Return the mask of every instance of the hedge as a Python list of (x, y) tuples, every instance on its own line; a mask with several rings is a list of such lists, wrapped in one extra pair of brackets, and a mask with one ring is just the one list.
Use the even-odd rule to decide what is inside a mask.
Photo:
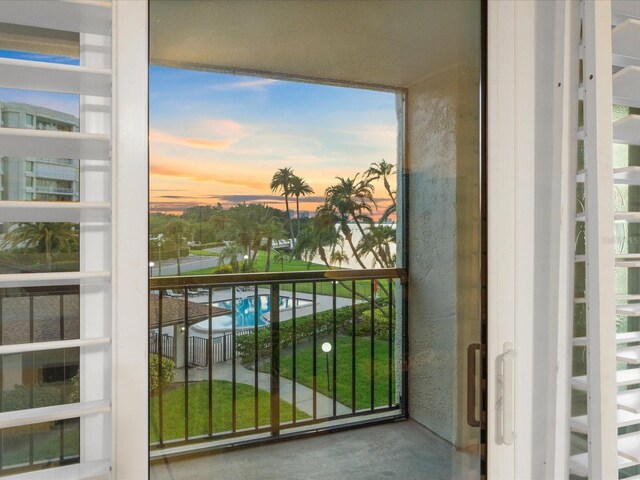
[[(236, 337), (236, 350), (243, 363), (248, 364), (253, 363), (255, 350), (255, 335), (251, 334)], [(352, 312), (351, 306), (336, 308), (336, 325), (337, 331), (351, 334)], [(265, 359), (270, 356), (271, 348), (271, 331), (269, 326), (258, 330), (258, 359)], [(333, 309), (316, 313), (316, 335), (321, 335), (332, 332), (333, 326)], [(296, 334), (297, 340), (313, 336), (313, 314), (296, 318)], [(293, 322), (290, 320), (280, 323), (280, 349), (285, 348), (291, 345), (293, 338)], [(362, 336), (370, 334), (370, 327), (368, 332), (363, 328), (364, 333), (359, 333), (359, 325), (363, 323), (363, 317), (368, 313), (370, 326), (370, 305), (366, 303), (356, 304), (356, 335)], [(380, 325), (376, 327), (381, 333), (384, 329), (388, 330), (388, 319), (383, 317), (380, 312)], [(386, 339), (389, 337), (378, 337)]]

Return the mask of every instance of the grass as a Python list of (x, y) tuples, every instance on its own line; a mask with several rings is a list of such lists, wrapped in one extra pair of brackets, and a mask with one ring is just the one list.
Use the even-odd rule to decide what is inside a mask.
[[(170, 390), (165, 390), (163, 394), (163, 441), (184, 439), (185, 431), (184, 385)], [(201, 381), (189, 385), (189, 436), (207, 435), (209, 418), (208, 409), (208, 381)], [(231, 382), (215, 380), (213, 384), (213, 433), (230, 431), (232, 427), (232, 386)], [(236, 421), (237, 429), (253, 428), (255, 424), (254, 407), (254, 387), (249, 385), (236, 384)], [(259, 389), (258, 406), (258, 413), (259, 425), (264, 426), (269, 425), (270, 417), (270, 393)], [(150, 403), (150, 443), (155, 443), (159, 442), (158, 419), (158, 396), (152, 396)], [(280, 401), (281, 422), (292, 421), (292, 407), (288, 402)], [(299, 410), (296, 415), (298, 419), (308, 418), (307, 414)]]
[[(13, 466), (28, 464), (30, 455), (30, 437), (33, 436), (33, 459), (34, 463), (49, 461), (57, 462), (60, 458), (61, 425), (51, 422), (26, 426), (7, 428), (2, 433), (3, 449), (2, 462), (3, 468), (9, 468)], [(79, 420), (72, 419), (63, 422), (65, 426), (63, 434), (64, 440), (64, 455), (66, 459), (79, 455), (80, 445), (79, 438)]]
[[(356, 391), (355, 402), (357, 410), (370, 408), (371, 404), (370, 362), (370, 339), (366, 337), (356, 337), (355, 374)], [(338, 402), (351, 407), (353, 403), (351, 387), (352, 388), (351, 352), (352, 346), (350, 336), (340, 335), (337, 339), (336, 357), (337, 361), (336, 389), (337, 393), (336, 397)], [(389, 385), (388, 372), (388, 342), (375, 340), (374, 345), (374, 406), (388, 406), (388, 389)], [(313, 384), (313, 347), (310, 341), (299, 341), (296, 357), (296, 381), (311, 388)], [(325, 341), (331, 341), (331, 338), (319, 338), (316, 354), (317, 369), (316, 374), (316, 387), (318, 392), (326, 396), (333, 398), (327, 387), (326, 356), (319, 346)], [(290, 347), (281, 352), (280, 359), (280, 372), (281, 376), (289, 379), (293, 378), (292, 351)], [(329, 355), (329, 382), (332, 383), (333, 358), (332, 351)], [(393, 362), (392, 358), (392, 398), (395, 403), (395, 384)], [(259, 371), (267, 372), (270, 364), (264, 363), (259, 366)]]
[[(281, 265), (280, 263), (274, 263), (272, 255), (271, 267), (270, 272), (282, 272), (317, 271), (327, 270), (326, 265), (311, 263), (302, 260), (294, 259)], [(371, 286), (369, 281), (360, 281), (356, 283), (357, 298), (362, 299), (369, 299)], [(350, 282), (340, 282), (337, 286), (336, 293), (338, 297), (347, 298), (351, 298)], [(318, 282), (316, 287), (318, 295), (326, 295), (331, 296), (333, 291), (331, 282)], [(265, 252), (260, 251), (256, 257), (255, 270), (259, 272), (264, 272), (266, 264), (266, 256)], [(208, 275), (215, 274), (215, 268), (206, 268), (188, 272), (187, 275)], [(311, 294), (313, 288), (311, 283), (299, 283), (297, 286), (297, 292)], [(281, 284), (281, 290), (286, 291), (291, 291), (291, 285)], [(379, 298), (386, 298), (386, 294), (383, 289), (379, 289), (378, 294)], [(386, 289), (386, 281), (384, 284)]]
[(218, 257), (220, 256), (220, 252), (214, 252), (207, 250), (200, 250), (190, 249), (190, 254), (192, 254), (196, 256), (203, 256)]

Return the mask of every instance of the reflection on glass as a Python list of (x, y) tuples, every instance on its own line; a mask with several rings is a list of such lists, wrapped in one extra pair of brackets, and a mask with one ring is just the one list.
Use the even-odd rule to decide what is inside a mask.
[(2, 399), (1, 403), (2, 411), (11, 411), (79, 402), (79, 349), (75, 348), (3, 355), (0, 361), (2, 376)]
[(60, 222), (16, 223), (6, 222), (0, 224), (0, 273), (20, 273), (61, 271), (79, 271), (79, 224)]
[[(79, 201), (79, 163), (77, 159), (19, 157), (4, 156), (0, 146), (1, 163), (0, 168), (1, 200), (16, 201), (22, 200), (53, 201)], [(0, 89), (0, 123), (3, 128), (46, 130), (50, 131), (79, 132), (79, 119), (77, 115), (79, 100), (77, 95), (68, 95)], [(77, 114), (66, 113), (70, 110)]]
[[(79, 402), (80, 377), (79, 372), (79, 347), (0, 355), (0, 411), (7, 412)], [(76, 339), (80, 337), (80, 306), (78, 285), (0, 289), (0, 345), (10, 345)], [(36, 223), (0, 222), (0, 274), (79, 271), (79, 224), (40, 222)], [(0, 476), (79, 462), (80, 420), (74, 419), (0, 429)], [(0, 144), (0, 201), (33, 201), (64, 202), (80, 200), (80, 172), (78, 159), (42, 157), (8, 157)], [(80, 131), (80, 96), (76, 95), (3, 88), (0, 92), (0, 129), (42, 130), (69, 133)], [(0, 58), (71, 65), (79, 65), (79, 34), (24, 26), (3, 24)]]
[(32, 425), (2, 429), (0, 435), (2, 440), (0, 470), (0, 476), (11, 475), (27, 470), (34, 470), (78, 462), (80, 450), (79, 442), (80, 438), (79, 418), (42, 423)]
[(0, 344), (5, 345), (75, 339), (79, 338), (79, 287), (74, 285), (64, 286), (41, 287), (20, 289), (0, 289)]

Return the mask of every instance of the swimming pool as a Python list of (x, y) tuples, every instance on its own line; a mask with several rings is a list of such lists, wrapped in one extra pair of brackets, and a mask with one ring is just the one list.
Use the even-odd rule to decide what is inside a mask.
[[(236, 328), (241, 329), (255, 327), (255, 300), (254, 296), (236, 299)], [(264, 317), (269, 313), (271, 308), (269, 294), (258, 295), (258, 325), (259, 327), (270, 323)], [(212, 318), (212, 329), (216, 331), (225, 330), (231, 330), (232, 326), (232, 315), (223, 315)], [(289, 297), (280, 296), (279, 299), (279, 310), (291, 309), (293, 306), (293, 300)], [(208, 332), (208, 319), (191, 326), (195, 331), (204, 333)], [(216, 302), (212, 304), (215, 307), (231, 310), (232, 306), (231, 300)], [(296, 299), (296, 308), (308, 306), (312, 304), (312, 300)]]

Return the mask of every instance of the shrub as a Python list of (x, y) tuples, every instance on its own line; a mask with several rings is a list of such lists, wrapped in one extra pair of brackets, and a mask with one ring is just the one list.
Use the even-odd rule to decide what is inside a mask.
[[(14, 389), (3, 392), (2, 396), (3, 404), (3, 411), (11, 411), (31, 408), (30, 402), (31, 398), (31, 392), (28, 385), (14, 385)], [(33, 408), (44, 407), (63, 403), (62, 387), (57, 386), (38, 384), (33, 385)]]
[(215, 274), (228, 274), (233, 273), (233, 269), (231, 265), (229, 264), (225, 264), (217, 267), (214, 271)]
[[(236, 338), (236, 350), (241, 360), (245, 364), (250, 364), (254, 361), (255, 353), (255, 336), (252, 334), (240, 336)], [(296, 337), (298, 341), (313, 336), (313, 318), (312, 314), (296, 318)], [(269, 326), (258, 331), (258, 358), (261, 360), (269, 357), (271, 350), (271, 330)], [(320, 335), (331, 332), (333, 328), (333, 310), (329, 310), (316, 313), (316, 334)], [(343, 331), (350, 328), (352, 316), (351, 307), (347, 306), (336, 309), (336, 327), (338, 331)], [(280, 323), (280, 348), (285, 348), (291, 345), (293, 341), (293, 322), (290, 320)]]
[[(153, 393), (157, 391), (159, 387), (158, 370), (158, 354), (151, 353), (149, 357), (149, 392)], [(162, 369), (162, 378), (160, 382), (160, 388), (164, 388), (172, 382), (175, 374), (175, 363), (173, 360), (163, 356), (161, 365)]]
[[(389, 340), (389, 326), (388, 311), (381, 312), (377, 307), (374, 311), (374, 335), (376, 339), (383, 340)], [(356, 336), (367, 336), (371, 335), (371, 310), (369, 309), (362, 312), (355, 326), (355, 332)], [(395, 308), (392, 311), (392, 331), (395, 332)]]

